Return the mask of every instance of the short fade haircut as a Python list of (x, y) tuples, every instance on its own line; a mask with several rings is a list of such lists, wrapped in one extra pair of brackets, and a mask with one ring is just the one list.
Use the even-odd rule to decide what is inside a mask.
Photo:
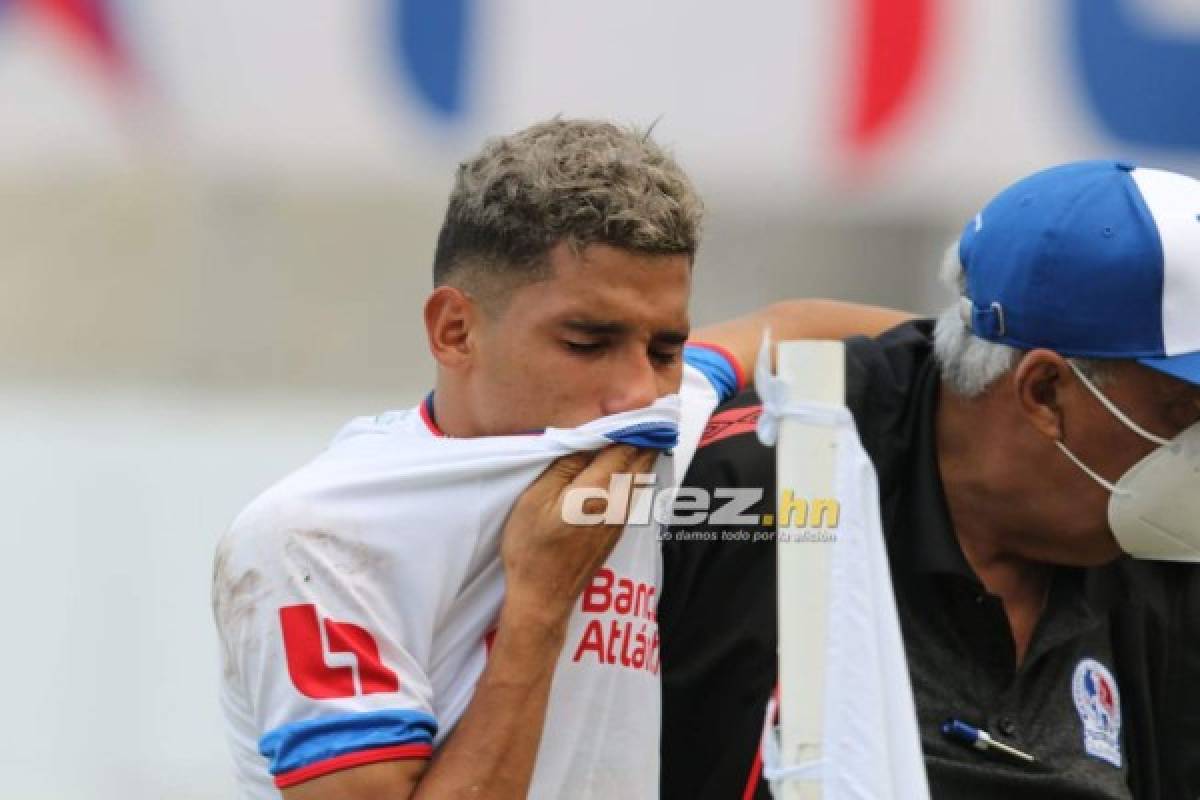
[(506, 296), (511, 288), (549, 277), (549, 251), (563, 241), (577, 252), (597, 243), (653, 255), (685, 254), (693, 260), (698, 246), (703, 206), (690, 181), (672, 157), (650, 138), (649, 132), (594, 120), (555, 118), (514, 133), (487, 141), (479, 154), (459, 166), (436, 248), (433, 273), (435, 287), (448, 284), (487, 295)]

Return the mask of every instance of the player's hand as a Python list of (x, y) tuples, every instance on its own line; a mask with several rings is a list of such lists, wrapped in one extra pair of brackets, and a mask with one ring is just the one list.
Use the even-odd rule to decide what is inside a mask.
[[(621, 473), (645, 473), (651, 471), (658, 452), (617, 444), (596, 453), (580, 453), (558, 459), (527, 489), (516, 503), (504, 528), (501, 551), (506, 580), (506, 611), (552, 627), (564, 627), (575, 601), (617, 543), (624, 527), (624, 519), (614, 524), (578, 525), (563, 520), (564, 497), (573, 489), (610, 489), (612, 476)], [(590, 515), (605, 511), (605, 501), (592, 498), (584, 503), (583, 510)], [(628, 497), (610, 497), (608, 503), (629, 507)]]

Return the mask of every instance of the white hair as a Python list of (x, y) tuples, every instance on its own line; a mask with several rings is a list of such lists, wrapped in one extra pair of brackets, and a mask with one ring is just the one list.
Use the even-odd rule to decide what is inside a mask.
[[(939, 273), (942, 281), (956, 293), (958, 299), (938, 315), (934, 333), (934, 353), (942, 372), (943, 379), (953, 393), (966, 398), (977, 397), (1016, 365), (1025, 351), (1009, 345), (992, 342), (974, 335), (963, 316), (961, 301), (966, 291), (966, 279), (955, 244), (950, 246), (944, 254)], [(1099, 386), (1109, 382), (1111, 375), (1104, 362), (1088, 359), (1070, 358), (1071, 362), (1088, 378)]]

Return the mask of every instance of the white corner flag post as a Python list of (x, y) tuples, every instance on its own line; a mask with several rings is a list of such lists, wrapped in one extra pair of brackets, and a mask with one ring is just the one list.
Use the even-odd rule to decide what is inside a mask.
[(839, 342), (789, 342), (779, 344), (777, 375), (770, 374), (769, 348), (761, 350), (755, 380), (764, 406), (757, 428), (762, 441), (777, 444), (777, 521), (779, 690), (780, 734), (777, 740), (769, 718), (763, 729), (763, 770), (777, 796), (789, 800), (930, 800), (918, 724), (891, 579), (879, 502), (877, 476), (846, 408), (844, 346)]
[[(809, 524), (813, 506), (835, 498), (837, 454), (837, 429), (786, 417), (780, 421), (777, 455), (777, 555), (781, 748), (782, 764), (803, 764), (823, 761), (826, 648), (832, 543), (811, 535), (817, 526)], [(789, 402), (843, 406), (845, 401), (844, 344), (831, 341), (781, 342), (778, 347), (776, 374), (789, 386)], [(781, 785), (783, 800), (817, 800), (824, 795), (819, 771), (810, 780), (788, 779)]]

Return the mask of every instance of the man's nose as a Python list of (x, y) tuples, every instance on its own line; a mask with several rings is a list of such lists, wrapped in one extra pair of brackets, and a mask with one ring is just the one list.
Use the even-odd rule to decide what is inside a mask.
[(660, 383), (659, 376), (648, 356), (644, 354), (624, 359), (620, 367), (610, 376), (611, 384), (605, 387), (603, 409), (605, 416), (646, 407), (652, 404), (660, 394)]

